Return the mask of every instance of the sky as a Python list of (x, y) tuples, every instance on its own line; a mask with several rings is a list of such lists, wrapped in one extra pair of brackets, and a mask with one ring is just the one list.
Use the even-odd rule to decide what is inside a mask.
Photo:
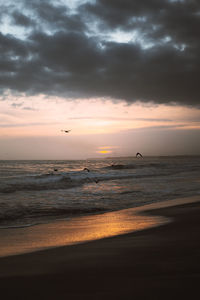
[[(133, 156), (140, 151), (144, 156), (153, 155), (200, 155), (200, 90), (199, 86), (200, 70), (200, 42), (199, 38), (200, 18), (200, 2), (196, 0), (45, 0), (10, 0), (0, 2), (1, 7), (0, 14), (0, 159), (84, 159), (96, 157), (123, 156)], [(69, 133), (62, 132), (69, 129)]]

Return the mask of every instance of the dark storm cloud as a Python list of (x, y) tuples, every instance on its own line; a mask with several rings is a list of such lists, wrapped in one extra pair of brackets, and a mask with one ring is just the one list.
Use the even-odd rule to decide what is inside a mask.
[(71, 15), (70, 10), (69, 8), (63, 5), (56, 6), (53, 2), (49, 1), (32, 1), (28, 3), (28, 7), (34, 12), (35, 16), (39, 23), (43, 23), (47, 25), (51, 29), (58, 31), (82, 31), (87, 28), (86, 27), (83, 21), (81, 20), (80, 15), (76, 14)]
[(22, 26), (31, 26), (35, 25), (35, 22), (30, 18), (18, 11), (14, 11), (12, 15), (13, 20), (13, 24), (15, 25)]
[(200, 20), (199, 16), (200, 10), (200, 5), (198, 0), (173, 1), (167, 0), (125, 0), (98, 0), (93, 4), (89, 3), (81, 6), (79, 11), (95, 16), (102, 26), (107, 27), (108, 31), (109, 29), (122, 28), (127, 30), (138, 29), (145, 32), (144, 34), (152, 35), (157, 38), (165, 36), (165, 34), (172, 36), (177, 39), (181, 39), (182, 43), (184, 39), (195, 38), (199, 35), (198, 25), (200, 25)]
[[(130, 103), (139, 100), (144, 102), (167, 103), (176, 103), (187, 105), (199, 106), (200, 100), (199, 80), (200, 76), (200, 60), (199, 56), (200, 50), (199, 34), (200, 22), (200, 2), (194, 0), (182, 1), (152, 0), (136, 1), (109, 0), (98, 0), (91, 4), (87, 3), (79, 7), (78, 11), (72, 13), (69, 8), (62, 5), (54, 4), (50, 1), (30, 1), (25, 8), (30, 10), (33, 15), (30, 19), (21, 12), (15, 10), (11, 16), (14, 22), (21, 26), (27, 24), (31, 29), (26, 40), (21, 40), (9, 35), (0, 34), (0, 85), (2, 89), (8, 89), (29, 94), (35, 94), (39, 93), (60, 95), (68, 97), (108, 97), (114, 99), (124, 100)], [(138, 39), (129, 43), (122, 43), (106, 39), (107, 36), (116, 30), (129, 33), (134, 30), (138, 35)], [(101, 28), (101, 36), (97, 34)], [(96, 34), (91, 32), (96, 28)], [(33, 24), (33, 18), (37, 25)]]
[(10, 59), (15, 57), (19, 55), (22, 56), (26, 55), (27, 54), (27, 50), (26, 43), (23, 42), (10, 35), (3, 35), (1, 32), (0, 35), (0, 42), (1, 58), (4, 57), (10, 58)]

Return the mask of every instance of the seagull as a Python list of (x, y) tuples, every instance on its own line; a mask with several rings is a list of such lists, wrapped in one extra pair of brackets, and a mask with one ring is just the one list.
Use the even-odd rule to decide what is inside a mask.
[(140, 157), (143, 158), (142, 154), (138, 152), (136, 153), (136, 157)]
[(61, 130), (63, 132), (68, 133), (72, 130)]

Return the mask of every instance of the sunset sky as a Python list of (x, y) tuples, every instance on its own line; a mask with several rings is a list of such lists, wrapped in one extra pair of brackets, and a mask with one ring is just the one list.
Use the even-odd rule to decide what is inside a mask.
[[(138, 151), (146, 155), (169, 155), (200, 154), (200, 42), (199, 38), (200, 18), (200, 2), (193, 0), (84, 0), (33, 0), (28, 1), (0, 0), (1, 7), (0, 16), (0, 159), (82, 159), (94, 157), (123, 156), (134, 156)], [(71, 129), (70, 133), (63, 133), (63, 129)]]

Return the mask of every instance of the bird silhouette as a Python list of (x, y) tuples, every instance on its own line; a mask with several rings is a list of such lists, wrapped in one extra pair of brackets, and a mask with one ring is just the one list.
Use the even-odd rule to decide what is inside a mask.
[(72, 130), (61, 130), (63, 132), (68, 133)]

